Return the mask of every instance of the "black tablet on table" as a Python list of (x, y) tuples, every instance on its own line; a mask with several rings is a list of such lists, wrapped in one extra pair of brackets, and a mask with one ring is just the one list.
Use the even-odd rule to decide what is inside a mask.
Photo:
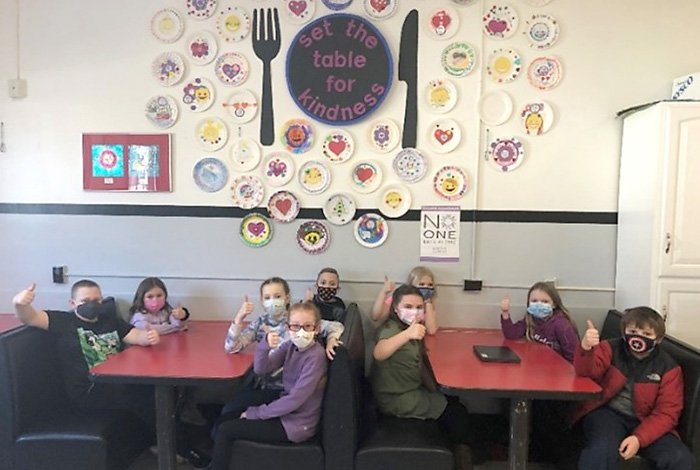
[(475, 345), (473, 348), (475, 353), (480, 360), (486, 362), (513, 363), (520, 363), (520, 357), (507, 346), (495, 346)]

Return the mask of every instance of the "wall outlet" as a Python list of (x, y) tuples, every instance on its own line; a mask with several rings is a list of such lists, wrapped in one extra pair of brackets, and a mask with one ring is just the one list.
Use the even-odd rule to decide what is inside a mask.
[(27, 97), (27, 80), (18, 78), (16, 79), (9, 79), (8, 84), (9, 96), (14, 99), (21, 99)]
[(53, 266), (52, 269), (52, 273), (53, 283), (64, 284), (67, 282), (67, 266)]

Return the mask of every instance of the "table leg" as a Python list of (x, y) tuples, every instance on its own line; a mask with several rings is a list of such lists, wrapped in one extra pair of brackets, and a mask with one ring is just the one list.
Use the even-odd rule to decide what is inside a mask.
[(156, 424), (158, 451), (158, 466), (159, 470), (175, 470), (177, 466), (176, 461), (175, 411), (174, 387), (170, 385), (155, 385)]
[(511, 398), (510, 417), (510, 435), (509, 458), (509, 470), (525, 470), (527, 467), (528, 455), (530, 400), (523, 400)]

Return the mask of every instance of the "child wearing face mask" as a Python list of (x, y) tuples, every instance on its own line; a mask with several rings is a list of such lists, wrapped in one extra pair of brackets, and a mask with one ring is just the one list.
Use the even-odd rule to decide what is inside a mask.
[(175, 309), (167, 301), (168, 291), (162, 280), (156, 277), (148, 277), (143, 279), (137, 288), (130, 311), (130, 323), (137, 328), (144, 330), (150, 329), (158, 331), (159, 335), (164, 335), (184, 330), (186, 326), (185, 322), (190, 316), (188, 310), (179, 304)]
[(304, 300), (313, 302), (320, 311), (323, 320), (334, 321), (344, 323), (346, 312), (346, 307), (343, 301), (337, 294), (340, 289), (338, 271), (330, 267), (325, 267), (317, 274), (316, 289), (316, 294), (310, 289), (308, 289)]
[(621, 459), (627, 460), (638, 454), (652, 461), (657, 469), (689, 470), (693, 468), (692, 454), (679, 438), (676, 428), (683, 405), (683, 377), (681, 368), (671, 356), (657, 347), (665, 335), (664, 319), (654, 310), (648, 307), (637, 307), (625, 311), (621, 323), (623, 338), (601, 341), (598, 331), (590, 320), (583, 338), (575, 353), (574, 364), (577, 375), (590, 377), (603, 388), (602, 399), (582, 402), (573, 417), (582, 420), (585, 445), (578, 462), (579, 470), (615, 469)]
[[(407, 284), (418, 288), (425, 302), (425, 325), (427, 333), (431, 335), (435, 334), (438, 328), (437, 315), (434, 299), (438, 296), (435, 287), (435, 277), (431, 270), (422, 266), (417, 266), (410, 271), (407, 280)], [(395, 288), (395, 284), (385, 276), (385, 280), (382, 288), (378, 294), (373, 305), (371, 313), (372, 320), (379, 322), (383, 322), (390, 316), (390, 306), (393, 298), (392, 294)]]

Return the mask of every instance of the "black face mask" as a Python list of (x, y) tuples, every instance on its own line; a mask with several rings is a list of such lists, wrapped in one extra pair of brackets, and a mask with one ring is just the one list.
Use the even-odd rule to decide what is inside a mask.
[(81, 317), (87, 320), (93, 320), (97, 318), (102, 312), (102, 304), (97, 301), (89, 301), (77, 306), (74, 311)]
[(656, 345), (655, 340), (639, 335), (629, 334), (625, 334), (624, 336), (626, 344), (630, 351), (640, 354), (642, 354), (652, 350)]

